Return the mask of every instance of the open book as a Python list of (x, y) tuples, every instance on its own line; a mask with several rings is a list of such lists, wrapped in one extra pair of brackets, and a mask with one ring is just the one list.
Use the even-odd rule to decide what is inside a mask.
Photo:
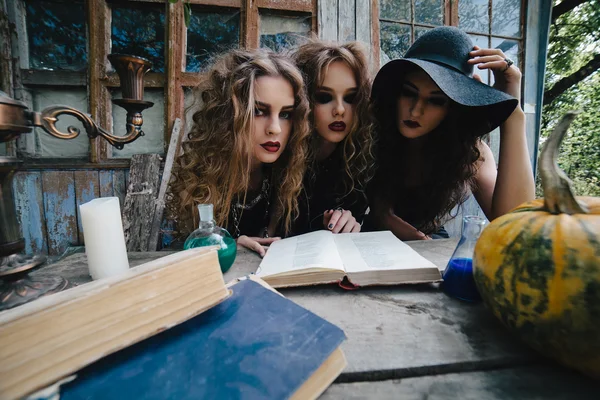
[(274, 287), (302, 286), (342, 281), (345, 275), (351, 283), (357, 286), (376, 285), (390, 285), (404, 283), (436, 282), (442, 279), (437, 266), (420, 255), (406, 244), (395, 237), (390, 231), (336, 234), (323, 230), (276, 241), (271, 245), (257, 271), (256, 275)]

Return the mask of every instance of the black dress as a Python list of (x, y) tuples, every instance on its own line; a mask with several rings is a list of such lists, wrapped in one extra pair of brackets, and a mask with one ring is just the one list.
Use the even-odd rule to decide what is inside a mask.
[(243, 199), (239, 198), (235, 200), (231, 206), (227, 225), (226, 229), (235, 239), (242, 235), (246, 235), (252, 237), (263, 237), (268, 226), (272, 191), (270, 189), (270, 178), (264, 178), (261, 191), (248, 191), (245, 204), (243, 204)]
[(341, 146), (338, 146), (334, 152), (326, 159), (317, 163), (315, 172), (308, 170), (304, 177), (302, 194), (299, 199), (299, 217), (293, 222), (292, 234), (297, 235), (323, 229), (323, 215), (325, 211), (335, 209), (339, 207), (352, 212), (352, 216), (361, 224), (368, 206), (366, 196), (363, 191), (356, 188), (349, 193), (344, 184), (345, 173), (344, 168), (344, 163)]

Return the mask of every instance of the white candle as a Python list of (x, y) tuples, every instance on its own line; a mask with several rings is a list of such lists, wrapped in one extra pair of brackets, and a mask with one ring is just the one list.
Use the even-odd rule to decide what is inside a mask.
[(128, 271), (129, 267), (120, 210), (118, 197), (106, 197), (95, 199), (79, 206), (89, 270), (90, 274), (94, 280), (116, 275)]

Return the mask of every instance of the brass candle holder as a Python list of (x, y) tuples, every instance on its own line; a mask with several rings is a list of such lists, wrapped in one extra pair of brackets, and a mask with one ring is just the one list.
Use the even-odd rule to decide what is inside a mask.
[[(81, 133), (77, 127), (69, 126), (66, 132), (61, 132), (55, 127), (59, 116), (65, 114), (77, 118), (83, 125), (88, 137), (93, 138), (100, 136), (118, 149), (144, 135), (141, 128), (143, 123), (142, 111), (153, 106), (153, 102), (143, 101), (144, 83), (144, 76), (150, 69), (152, 64), (144, 58), (127, 55), (111, 54), (107, 57), (119, 75), (123, 95), (123, 99), (114, 99), (113, 103), (123, 108), (127, 111), (125, 136), (115, 136), (97, 125), (91, 116), (71, 107), (55, 105), (46, 108), (40, 112), (30, 111), (25, 103), (10, 98), (7, 94), (0, 92), (0, 142), (7, 142), (15, 139), (22, 134), (31, 132), (33, 127), (40, 127), (52, 136), (62, 139), (73, 139)], [(19, 254), (26, 247), (16, 215), (13, 190), (13, 176), (23, 162), (14, 157), (0, 157), (0, 279), (3, 283), (0, 287), (0, 311), (20, 305), (46, 294), (59, 291), (65, 288), (69, 282), (60, 277), (44, 278), (32, 278), (27, 275), (45, 262), (46, 257), (41, 255), (26, 256)]]

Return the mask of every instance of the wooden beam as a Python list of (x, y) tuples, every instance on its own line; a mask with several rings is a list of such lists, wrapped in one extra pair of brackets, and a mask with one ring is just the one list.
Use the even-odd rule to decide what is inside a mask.
[(84, 72), (70, 71), (56, 70), (52, 71), (46, 70), (39, 70), (21, 69), (22, 83), (27, 86), (39, 86), (50, 87), (54, 86), (63, 87), (85, 87), (87, 84), (87, 74)]
[(132, 156), (128, 187), (122, 212), (123, 220), (123, 226), (127, 251), (147, 251), (151, 225), (154, 217), (155, 203), (158, 191), (159, 181), (160, 155), (156, 154), (137, 154)]
[[(110, 94), (102, 82), (106, 75), (106, 56), (109, 52), (110, 46), (110, 36), (111, 14), (105, 0), (89, 0), (86, 2), (88, 19), (87, 24), (89, 28), (89, 65), (88, 69), (89, 73), (88, 94), (90, 113), (97, 123), (102, 127), (109, 130), (112, 125), (112, 111)], [(90, 162), (97, 163), (107, 159), (107, 142), (98, 137), (90, 141)]]
[(202, 75), (201, 73), (197, 73), (183, 72), (181, 75), (180, 79), (180, 83), (182, 87), (193, 87), (197, 86), (200, 82)]
[(372, 22), (372, 33), (371, 38), (372, 42), (371, 53), (373, 57), (371, 61), (373, 70), (378, 71), (380, 67), (380, 34), (379, 11), (379, 0), (371, 0)]
[(75, 170), (88, 169), (101, 170), (124, 169), (128, 169), (130, 166), (130, 159), (110, 159), (100, 164), (98, 163), (93, 163), (86, 159), (62, 158), (28, 158), (19, 169), (23, 171), (46, 170)]
[(338, 4), (337, 0), (318, 0), (318, 24), (319, 38), (326, 41), (337, 41), (338, 37)]
[(189, 3), (193, 5), (202, 5), (222, 7), (237, 8), (241, 8), (243, 5), (243, 0), (188, 0)]
[(259, 44), (259, 17), (257, 4), (252, 0), (243, 0), (242, 17), (241, 19), (242, 23), (241, 29), (242, 35), (242, 46), (248, 49), (258, 48)]
[[(14, 88), (13, 73), (13, 62), (11, 41), (12, 37), (12, 30), (6, 8), (6, 4), (3, 0), (1, 4), (0, 15), (0, 89), (11, 97), (14, 97), (13, 88)], [(12, 140), (6, 143), (6, 154), (10, 156), (16, 156), (16, 144), (15, 140)]]
[(173, 4), (167, 2), (166, 9), (167, 20), (166, 45), (165, 51), (167, 84), (165, 88), (165, 111), (164, 140), (164, 151), (167, 152), (171, 131), (177, 118), (183, 118), (184, 101), (183, 92), (180, 81), (184, 63), (186, 43), (186, 31), (184, 19), (183, 4), (180, 2)]
[(166, 203), (166, 195), (169, 183), (171, 179), (173, 165), (178, 153), (180, 142), (180, 138), (182, 135), (182, 124), (181, 119), (177, 118), (174, 122), (169, 145), (165, 162), (160, 186), (156, 200), (156, 204), (150, 230), (150, 232), (147, 249), (150, 251), (158, 250), (158, 242), (161, 224), (162, 224), (164, 211)]
[(263, 8), (277, 10), (292, 11), (296, 11), (312, 13), (314, 9), (314, 2), (311, 0), (256, 0), (257, 6), (259, 8)]

